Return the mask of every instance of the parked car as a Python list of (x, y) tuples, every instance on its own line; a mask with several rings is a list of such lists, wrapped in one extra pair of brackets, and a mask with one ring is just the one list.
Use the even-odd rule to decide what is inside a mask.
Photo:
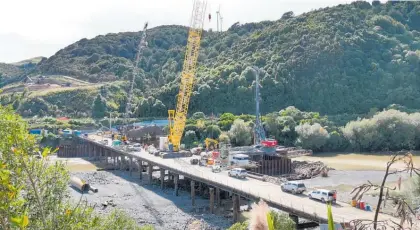
[(219, 165), (212, 165), (212, 172), (214, 173), (221, 172), (221, 166)]
[(282, 191), (290, 192), (294, 194), (302, 194), (305, 190), (306, 192), (306, 187), (304, 183), (302, 182), (294, 181), (290, 181), (288, 182), (282, 183), (281, 186)]
[(228, 173), (229, 176), (234, 177), (241, 178), (245, 178), (247, 177), (247, 173), (245, 169), (239, 168), (233, 168), (235, 169), (231, 169)]
[(199, 163), (199, 159), (195, 158), (192, 158), (190, 161), (191, 164), (193, 165), (197, 165)]
[(142, 148), (141, 145), (142, 144), (136, 143), (134, 144), (130, 146), (129, 145), (129, 150), (134, 151), (141, 151)]
[(336, 203), (336, 197), (337, 193), (335, 190), (317, 189), (309, 193), (308, 196), (310, 199), (314, 199), (319, 200), (323, 202), (331, 201), (332, 203)]

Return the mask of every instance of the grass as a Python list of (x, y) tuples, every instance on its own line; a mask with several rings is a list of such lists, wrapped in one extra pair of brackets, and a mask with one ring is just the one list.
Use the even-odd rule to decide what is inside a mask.
[(44, 89), (41, 91), (32, 91), (30, 95), (28, 96), (31, 97), (44, 96), (50, 93), (54, 93), (61, 92), (71, 91), (79, 89), (96, 89), (102, 86), (104, 84), (98, 84), (94, 85), (83, 86), (73, 87), (62, 87), (58, 88)]

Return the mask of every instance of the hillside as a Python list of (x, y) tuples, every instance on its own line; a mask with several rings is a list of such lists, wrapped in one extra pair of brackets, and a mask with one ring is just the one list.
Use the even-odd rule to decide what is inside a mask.
[[(290, 12), (286, 13), (277, 21), (266, 21), (258, 23), (235, 24), (224, 33), (204, 32), (196, 84), (190, 108), (191, 112), (200, 111), (207, 113), (254, 113), (254, 96), (252, 86), (254, 75), (249, 67), (255, 65), (264, 69), (265, 73), (261, 80), (262, 90), (262, 113), (272, 112), (291, 105), (306, 111), (318, 111), (324, 114), (349, 114), (366, 113), (373, 107), (381, 109), (391, 104), (399, 104), (411, 109), (420, 109), (420, 85), (416, 77), (420, 74), (420, 2), (389, 2), (384, 5), (376, 1), (372, 3), (360, 2), (317, 10), (297, 16)], [(38, 65), (38, 72), (45, 74), (61, 74), (92, 82), (128, 80), (131, 75), (131, 68), (141, 32), (102, 35), (90, 40), (83, 39), (61, 50), (49, 59), (41, 61)], [(148, 47), (144, 52), (140, 63), (141, 75), (136, 84), (140, 115), (147, 116), (152, 114), (165, 116), (167, 107), (174, 108), (175, 99), (184, 53), (187, 35), (187, 28), (180, 26), (162, 26), (151, 29), (148, 33)], [(114, 104), (113, 109), (117, 110), (120, 102), (124, 102), (120, 95), (118, 100), (105, 95)]]

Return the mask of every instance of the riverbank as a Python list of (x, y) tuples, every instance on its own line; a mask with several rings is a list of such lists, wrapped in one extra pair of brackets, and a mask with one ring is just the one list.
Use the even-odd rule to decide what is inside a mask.
[[(293, 158), (293, 160), (304, 161), (321, 161), (329, 167), (339, 170), (362, 171), (382, 171), (386, 169), (386, 164), (390, 159), (392, 155), (384, 153), (344, 153), (316, 153), (310, 156), (304, 156)], [(420, 157), (418, 152), (413, 152), (414, 156), (413, 159), (414, 165), (420, 167)], [(399, 169), (404, 168), (403, 162), (399, 162), (394, 164), (392, 168), (395, 169)]]
[(146, 180), (141, 182), (135, 175), (130, 177), (128, 172), (114, 171), (92, 171), (82, 172), (72, 172), (71, 175), (81, 178), (89, 182), (93, 186), (99, 190), (96, 194), (91, 192), (83, 195), (77, 190), (70, 188), (70, 192), (75, 201), (79, 200), (82, 195), (82, 200), (87, 200), (89, 204), (93, 205), (96, 212), (100, 213), (109, 213), (115, 209), (120, 209), (124, 211), (135, 220), (140, 225), (153, 225), (158, 230), (175, 229), (190, 229), (189, 225), (200, 225), (205, 227), (201, 229), (227, 229), (231, 224), (231, 220), (218, 215), (210, 214), (206, 209), (199, 210), (200, 207), (207, 207), (209, 201), (198, 197), (196, 199), (196, 207), (192, 207), (189, 197), (189, 193), (181, 190), (179, 196), (173, 196), (173, 189), (161, 190), (159, 185), (149, 185)]

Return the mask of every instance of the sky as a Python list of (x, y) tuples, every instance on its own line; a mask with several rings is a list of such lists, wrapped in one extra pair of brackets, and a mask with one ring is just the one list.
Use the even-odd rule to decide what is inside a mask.
[[(188, 25), (194, 0), (64, 0), (0, 0), (0, 62), (11, 63), (38, 56), (50, 57), (59, 50), (83, 38), (92, 38), (98, 35), (121, 32), (142, 30), (145, 20), (149, 22), (149, 28), (161, 25)], [(236, 22), (245, 23), (279, 19), (284, 12), (291, 11), (297, 14), (329, 6), (352, 2), (352, 0), (207, 0), (207, 12), (212, 14), (212, 21), (206, 20), (205, 29), (211, 28), (216, 31), (216, 12), (219, 8), (223, 19), (223, 30), (227, 29)]]

